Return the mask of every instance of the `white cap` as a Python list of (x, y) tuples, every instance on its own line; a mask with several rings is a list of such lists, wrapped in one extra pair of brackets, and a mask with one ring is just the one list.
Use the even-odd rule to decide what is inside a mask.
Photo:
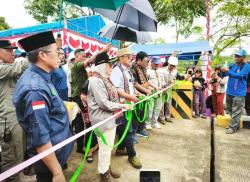
[(170, 56), (168, 62), (171, 66), (172, 65), (177, 66), (178, 64), (178, 58), (173, 56)]
[(75, 59), (75, 55), (74, 51), (73, 51), (69, 53), (68, 59), (69, 61), (73, 59)]

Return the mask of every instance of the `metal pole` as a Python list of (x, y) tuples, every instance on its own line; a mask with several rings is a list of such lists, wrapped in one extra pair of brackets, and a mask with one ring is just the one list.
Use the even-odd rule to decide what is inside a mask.
[[(206, 22), (207, 20), (206, 25), (206, 30), (207, 28), (206, 34), (206, 38), (208, 42), (210, 39), (210, 19), (209, 4), (209, 0), (206, 0)], [(206, 72), (206, 76), (207, 84), (209, 79), (210, 79), (211, 69), (211, 60), (209, 51), (207, 51), (207, 61)], [(209, 94), (209, 92), (206, 88), (206, 96), (210, 95)]]
[(206, 38), (209, 42), (210, 36), (210, 19), (209, 4), (209, 0), (206, 0), (206, 26), (207, 30), (206, 34)]
[(63, 0), (61, 0), (60, 7), (60, 18), (58, 30), (58, 33), (60, 33), (60, 27), (62, 23), (63, 15)]

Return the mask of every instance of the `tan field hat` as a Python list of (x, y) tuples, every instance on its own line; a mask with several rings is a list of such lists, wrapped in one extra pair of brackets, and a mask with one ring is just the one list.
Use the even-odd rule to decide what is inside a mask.
[(123, 48), (121, 49), (116, 52), (118, 58), (119, 57), (120, 57), (124, 55), (131, 55), (132, 53), (132, 51), (128, 48)]

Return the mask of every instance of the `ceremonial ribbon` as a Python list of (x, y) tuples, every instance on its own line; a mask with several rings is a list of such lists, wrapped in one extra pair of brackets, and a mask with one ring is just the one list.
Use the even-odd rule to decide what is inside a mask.
[[(3, 181), (13, 175), (19, 172), (25, 168), (31, 165), (45, 157), (51, 154), (57, 150), (74, 141), (78, 138), (84, 135), (89, 132), (92, 132), (97, 128), (110, 120), (115, 118), (124, 112), (128, 110), (123, 110), (104, 120), (79, 133), (78, 133), (71, 137), (63, 141), (44, 151), (21, 163), (15, 166), (0, 174), (0, 181)], [(157, 95), (158, 95), (162, 93), (169, 88), (175, 85), (176, 84), (173, 84), (168, 87), (161, 90), (147, 97), (143, 98), (138, 103), (134, 104), (134, 106), (139, 104), (152, 98)], [(86, 159), (88, 150), (90, 149), (91, 142), (87, 142), (87, 144), (83, 161)], [(82, 162), (77, 170), (78, 172), (77, 174), (81, 171), (84, 165), (84, 163)], [(77, 176), (73, 178), (73, 174), (71, 182), (74, 182), (74, 178), (76, 180), (78, 175), (74, 175)], [(128, 119), (133, 117), (128, 115), (125, 117)], [(93, 134), (94, 133), (90, 134), (90, 138)], [(132, 115), (132, 110), (131, 112), (130, 110), (131, 114)], [(145, 118), (143, 117), (142, 121)], [(142, 103), (141, 106), (142, 108)], [(122, 134), (125, 135), (127, 134)], [(88, 140), (91, 141), (90, 139)]]

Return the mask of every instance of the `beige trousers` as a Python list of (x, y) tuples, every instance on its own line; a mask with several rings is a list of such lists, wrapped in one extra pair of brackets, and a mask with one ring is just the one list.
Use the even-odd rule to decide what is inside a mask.
[(109, 146), (113, 146), (116, 134), (116, 128), (111, 129), (107, 130), (103, 133), (103, 134), (107, 142), (108, 146), (103, 143), (100, 137), (96, 137), (98, 138), (99, 147), (98, 156), (98, 170), (100, 174), (103, 174), (108, 171), (111, 161), (111, 156), (112, 148)]

